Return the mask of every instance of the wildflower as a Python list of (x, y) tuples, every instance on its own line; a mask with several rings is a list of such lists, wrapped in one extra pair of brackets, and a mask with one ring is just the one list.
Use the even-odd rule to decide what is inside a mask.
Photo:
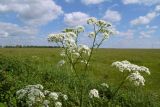
[(65, 60), (60, 60), (58, 63), (59, 66), (61, 66), (65, 64)]
[(66, 55), (64, 49), (60, 54), (60, 56), (65, 57)]
[(44, 100), (43, 104), (44, 104), (45, 107), (49, 107), (50, 101), (48, 100)]
[(108, 39), (109, 38), (109, 34), (106, 32), (104, 32), (103, 35), (105, 39)]
[(89, 33), (89, 37), (91, 38), (95, 38), (95, 36), (96, 36), (94, 32), (90, 32), (92, 33)]
[(58, 96), (59, 97), (57, 93), (55, 92), (51, 92), (49, 95), (50, 98), (54, 100), (58, 100)]
[(50, 92), (51, 91), (45, 90), (44, 93), (44, 95), (48, 95)]
[(82, 26), (78, 26), (76, 27), (78, 34), (80, 32), (84, 32), (85, 28)]
[(43, 93), (44, 92), (42, 92), (38, 89), (34, 89), (34, 88), (28, 91), (28, 98), (32, 101), (34, 102), (34, 99), (36, 101), (40, 101), (45, 97)]
[(40, 84), (36, 84), (38, 85), (34, 86), (41, 90), (43, 90), (44, 87)]
[(43, 90), (43, 86), (40, 84), (36, 84), (38, 85), (29, 85), (24, 88), (28, 89), (35, 88), (42, 90)]
[(135, 86), (139, 86), (140, 85), (144, 86), (145, 84), (144, 85), (145, 81), (145, 80), (143, 76), (141, 76), (139, 72), (133, 72), (135, 73), (131, 73), (127, 78), (134, 83)]
[(122, 61), (121, 62), (119, 61), (113, 62), (112, 65), (113, 66), (117, 67), (121, 72), (126, 71), (124, 70), (131, 72), (131, 71), (136, 72), (136, 71), (143, 72), (147, 73), (149, 76), (150, 72), (149, 69), (147, 67), (135, 65), (136, 64), (131, 64), (129, 61), (126, 60)]
[(148, 73), (146, 74), (150, 75), (150, 72), (148, 68), (143, 66), (141, 66), (140, 71), (143, 72)]
[(109, 85), (106, 83), (102, 83), (101, 86), (108, 88), (109, 88)]
[(99, 94), (98, 90), (94, 89), (92, 89), (91, 91), (90, 89), (89, 96), (90, 98), (97, 97), (95, 98), (99, 98)]
[(63, 98), (64, 100), (68, 100), (68, 96), (64, 94), (63, 93)]
[(42, 102), (45, 97), (42, 91), (43, 87), (42, 85), (38, 84), (36, 85), (29, 85), (27, 86), (23, 89), (18, 90), (16, 93), (17, 96), (19, 101), (20, 100), (25, 99), (28, 105), (32, 105), (38, 102)]
[(65, 39), (66, 38), (76, 38), (76, 34), (73, 32), (70, 32), (66, 33)]
[(65, 38), (64, 42), (65, 40), (65, 46), (66, 44), (67, 48), (74, 47), (76, 47), (76, 44), (74, 39), (72, 38)]
[(21, 99), (26, 95), (27, 91), (28, 90), (21, 89), (17, 91), (16, 94), (18, 97), (18, 99)]
[(81, 55), (77, 52), (72, 53), (74, 56), (79, 57)]
[(81, 60), (81, 63), (87, 64), (87, 60)]
[(55, 102), (55, 107), (62, 107), (62, 103), (60, 102)]
[(64, 39), (64, 33), (59, 33), (61, 34), (50, 34), (48, 37), (48, 41), (51, 42), (57, 42), (55, 43), (62, 42)]
[[(60, 93), (62, 92), (57, 93), (55, 92), (51, 92), (47, 90), (44, 90), (43, 92), (43, 86), (40, 84), (36, 84), (38, 85), (29, 85), (27, 86), (23, 89), (18, 90), (16, 93), (17, 98), (20, 102), (24, 103), (28, 106), (30, 107), (34, 105), (39, 104), (41, 106), (49, 107), (50, 102), (49, 99), (52, 100), (57, 101), (59, 96), (59, 95), (63, 95), (62, 96), (64, 100), (68, 100), (68, 96), (64, 94)], [(55, 107), (60, 107), (62, 106), (61, 102), (57, 102), (55, 105), (57, 106)]]
[(97, 20), (96, 18), (92, 17), (93, 18), (90, 18), (87, 20), (87, 24), (96, 24)]
[(91, 51), (89, 47), (85, 45), (79, 45), (78, 51), (81, 53), (87, 54), (89, 56)]
[(106, 21), (102, 20), (98, 20), (96, 24), (98, 26), (105, 26), (107, 24)]

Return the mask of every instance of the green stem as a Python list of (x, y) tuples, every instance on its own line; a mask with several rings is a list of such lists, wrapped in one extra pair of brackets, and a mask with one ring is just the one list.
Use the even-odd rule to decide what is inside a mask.
[(124, 78), (123, 80), (118, 87), (113, 94), (112, 99), (114, 98), (120, 89), (126, 81), (128, 76), (128, 72), (127, 74)]
[[(94, 29), (95, 37), (92, 44), (91, 51), (90, 55), (85, 66), (84, 71), (84, 76), (85, 76), (87, 71), (88, 65), (91, 59), (93, 52), (96, 40), (98, 34), (103, 27), (103, 26), (97, 31), (96, 32), (96, 28), (94, 24)], [(82, 104), (83, 100), (83, 90), (84, 86), (83, 85), (83, 80), (82, 82), (81, 86), (82, 85), (81, 89), (81, 93), (80, 106), (81, 107), (83, 106), (83, 102)]]

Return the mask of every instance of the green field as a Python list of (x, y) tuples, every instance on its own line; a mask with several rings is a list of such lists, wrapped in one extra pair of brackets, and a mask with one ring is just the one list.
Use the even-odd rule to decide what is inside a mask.
[[(31, 84), (42, 84), (46, 88), (50, 90), (54, 90), (63, 92), (69, 94), (74, 94), (73, 86), (76, 85), (76, 79), (75, 82), (71, 72), (64, 67), (60, 67), (62, 68), (57, 67), (57, 62), (62, 59), (59, 55), (61, 49), (47, 48), (0, 48), (0, 70), (5, 71), (5, 75), (3, 72), (1, 75), (10, 85), (4, 87), (0, 86), (1, 90), (5, 88), (13, 94), (16, 90), (20, 89), (25, 86)], [(145, 86), (140, 88), (135, 95), (140, 97), (130, 96), (137, 101), (134, 101), (135, 105), (139, 103), (144, 103), (144, 96), (146, 95), (150, 97), (149, 99), (153, 104), (149, 105), (156, 107), (160, 106), (160, 84), (159, 86), (160, 78), (160, 49), (99, 49), (95, 51), (94, 56), (92, 57), (89, 69), (88, 82), (92, 85), (88, 87), (94, 87), (94, 84), (99, 84), (104, 82), (107, 83), (114, 88), (120, 83), (121, 77), (122, 74), (115, 68), (111, 66), (112, 62), (117, 61), (127, 60), (135, 64), (145, 66), (150, 69), (151, 75), (144, 74), (145, 80), (146, 78)], [(128, 83), (123, 86), (122, 92), (130, 93), (134, 91), (132, 86)], [(1, 103), (3, 100), (1, 97)], [(141, 93), (139, 96), (139, 92)], [(148, 102), (147, 98), (145, 98), (147, 100)]]

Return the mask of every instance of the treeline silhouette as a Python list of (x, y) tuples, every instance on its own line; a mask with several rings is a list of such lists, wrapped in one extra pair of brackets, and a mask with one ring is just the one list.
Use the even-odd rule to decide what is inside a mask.
[(12, 46), (7, 45), (5, 46), (0, 46), (0, 48), (61, 48), (58, 46), (31, 46), (33, 45), (28, 46), (24, 46), (20, 45)]

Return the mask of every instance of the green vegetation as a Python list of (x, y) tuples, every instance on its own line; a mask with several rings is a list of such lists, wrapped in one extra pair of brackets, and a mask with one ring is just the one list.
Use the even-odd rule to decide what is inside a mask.
[[(75, 75), (69, 69), (66, 69), (67, 65), (60, 68), (57, 66), (57, 62), (61, 59), (59, 55), (62, 49), (54, 48), (18, 48), (14, 49), (10, 48), (4, 48), (0, 50), (0, 77), (1, 75), (0, 82), (1, 80), (0, 89), (0, 101), (2, 106), (7, 104), (9, 106), (16, 106), (16, 100), (15, 95), (16, 91), (30, 84), (41, 84), (47, 89), (51, 91), (63, 92), (69, 96), (70, 107), (78, 106), (77, 96), (75, 95), (76, 91), (75, 86), (78, 87), (78, 80), (76, 80)], [(88, 87), (87, 85), (88, 90), (95, 88), (98, 88), (98, 85), (104, 82), (108, 84), (112, 87), (111, 91), (115, 89), (120, 82), (122, 75), (116, 68), (111, 67), (112, 62), (116, 61), (127, 60), (135, 64), (145, 66), (150, 69), (151, 75), (144, 75), (146, 81), (144, 87), (136, 88), (132, 86), (129, 82), (123, 86), (119, 93), (118, 99), (116, 105), (128, 107), (160, 107), (160, 87), (159, 83), (160, 79), (160, 49), (97, 49), (91, 60), (92, 60), (89, 67), (89, 73), (87, 77), (87, 81)], [(86, 91), (86, 98), (88, 95)]]

